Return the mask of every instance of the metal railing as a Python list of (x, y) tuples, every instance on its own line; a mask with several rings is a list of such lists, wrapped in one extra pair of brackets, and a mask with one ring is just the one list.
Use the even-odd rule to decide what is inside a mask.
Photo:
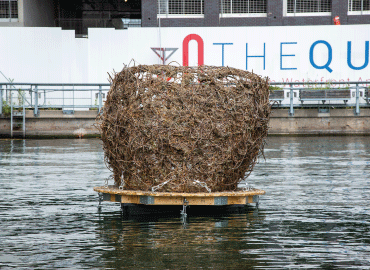
[[(3, 114), (4, 106), (12, 109), (32, 109), (37, 117), (40, 109), (57, 109), (62, 110), (66, 113), (71, 113), (76, 110), (84, 110), (95, 109), (101, 114), (105, 99), (109, 90), (110, 84), (72, 84), (14, 83), (0, 83), (0, 114)], [(270, 91), (278, 91), (282, 92), (280, 97), (274, 98), (272, 94), (270, 98), (274, 108), (289, 108), (289, 115), (294, 116), (294, 108), (329, 108), (334, 107), (343, 108), (354, 107), (354, 115), (360, 115), (360, 107), (370, 107), (369, 88), (366, 82), (336, 82), (330, 85), (326, 82), (271, 82), (270, 86), (276, 89)], [(322, 97), (315, 95), (314, 98), (301, 98), (302, 92), (309, 90), (318, 90), (318, 94), (323, 93)], [(341, 92), (346, 92), (346, 96), (335, 95)], [(334, 97), (330, 97), (329, 92), (334, 93)], [(351, 92), (349, 97), (347, 92)], [(342, 91), (346, 89), (351, 91)]]
[[(275, 102), (275, 107), (288, 107), (290, 116), (294, 116), (294, 108), (299, 108), (316, 107), (320, 108), (341, 107), (354, 107), (354, 115), (360, 115), (360, 107), (370, 107), (369, 91), (370, 92), (369, 82), (355, 81), (349, 81), (347, 82), (271, 82), (270, 86), (275, 87), (272, 91), (280, 89), (288, 93), (288, 103), (282, 104), (278, 102)], [(304, 100), (299, 96), (303, 90), (308, 90), (317, 90), (323, 92), (333, 91), (346, 89), (350, 89), (351, 97), (324, 98), (328, 95), (326, 93), (321, 97), (312, 98), (308, 103), (304, 104)], [(283, 98), (286, 102), (286, 97)], [(298, 91), (299, 95), (296, 95)], [(343, 101), (341, 105), (340, 101)], [(325, 103), (326, 100), (329, 101)]]
[(72, 112), (76, 110), (85, 110), (94, 109), (98, 110), (98, 113), (101, 113), (107, 93), (109, 90), (110, 84), (45, 84), (23, 83), (0, 83), (0, 114), (3, 114), (4, 106), (8, 106), (11, 110), (23, 108), (34, 110), (34, 115), (38, 117), (40, 109), (60, 109), (67, 112)]

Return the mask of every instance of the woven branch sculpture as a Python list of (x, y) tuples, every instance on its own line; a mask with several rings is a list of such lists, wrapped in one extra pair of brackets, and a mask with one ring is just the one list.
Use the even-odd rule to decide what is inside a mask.
[(210, 192), (233, 191), (238, 190), (238, 184), (250, 174), (257, 161), (258, 154), (263, 154), (264, 141), (267, 135), (269, 118), (271, 107), (269, 101), (269, 87), (268, 80), (250, 72), (227, 67), (202, 66), (198, 67), (179, 67), (167, 65), (141, 65), (125, 68), (111, 79), (111, 87), (104, 106), (104, 112), (97, 119), (104, 147), (106, 164), (113, 172), (115, 185), (127, 190), (135, 190), (169, 192)]

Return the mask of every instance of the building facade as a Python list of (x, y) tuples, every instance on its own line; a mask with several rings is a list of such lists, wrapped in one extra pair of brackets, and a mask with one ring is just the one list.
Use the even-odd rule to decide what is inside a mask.
[(110, 28), (121, 29), (132, 26), (151, 27), (208, 27), (231, 26), (291, 26), (314, 25), (332, 25), (334, 17), (338, 16), (342, 25), (361, 24), (370, 24), (370, 0), (77, 0), (73, 1), (51, 0), (0, 0), (0, 26), (52, 27), (61, 27), (65, 29), (74, 29), (77, 34), (87, 34), (87, 28)]
[(9, 27), (9, 26), (40, 27), (60, 27), (67, 30), (75, 30), (76, 35), (86, 35), (89, 28), (109, 28), (122, 29), (128, 26), (141, 26), (141, 0), (76, 0), (72, 1), (54, 0), (0, 0), (0, 26)]
[[(53, 0), (0, 0), (0, 25), (21, 27), (0, 27), (1, 40), (0, 45), (0, 70), (6, 77), (17, 82), (107, 83), (107, 72), (122, 69), (123, 65), (131, 65), (135, 62), (142, 64), (165, 64), (226, 66), (253, 71), (274, 81), (304, 82), (311, 81), (359, 81), (370, 82), (370, 22), (369, 0), (275, 0), (141, 0), (83, 0), (69, 1)], [(124, 27), (124, 20), (140, 20), (140, 27)], [(336, 26), (333, 21), (336, 16), (340, 17), (341, 26)], [(77, 38), (79, 33), (88, 38)], [(96, 26), (90, 25), (96, 21)]]
[(199, 26), (206, 27), (229, 26), (280, 26), (323, 25), (328, 25), (333, 24), (333, 19), (337, 16), (339, 16), (341, 24), (368, 24), (370, 21), (370, 7), (369, 0), (258, 0), (164, 0), (142, 0), (142, 27), (153, 27), (158, 26), (159, 18), (161, 27), (195, 27)]
[(55, 26), (55, 19), (54, 0), (0, 0), (0, 27), (42, 27), (51, 27)]

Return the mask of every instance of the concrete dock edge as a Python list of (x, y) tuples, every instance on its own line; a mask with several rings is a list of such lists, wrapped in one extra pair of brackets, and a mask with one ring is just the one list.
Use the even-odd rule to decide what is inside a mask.
[[(320, 113), (316, 107), (311, 109), (295, 109), (293, 116), (289, 116), (289, 109), (273, 109), (270, 120), (269, 136), (275, 136), (294, 135), (294, 136), (317, 135), (370, 135), (370, 109), (366, 108), (361, 109), (360, 115), (354, 115), (354, 108), (331, 108), (327, 113)], [(99, 130), (94, 126), (97, 115), (97, 110), (83, 111), (76, 111), (72, 114), (65, 114), (60, 110), (41, 110), (38, 117), (34, 116), (33, 111), (30, 110), (26, 112), (26, 138), (76, 138), (99, 137)], [(10, 138), (10, 117), (0, 116), (0, 138)], [(15, 136), (20, 136), (21, 132), (14, 131)]]

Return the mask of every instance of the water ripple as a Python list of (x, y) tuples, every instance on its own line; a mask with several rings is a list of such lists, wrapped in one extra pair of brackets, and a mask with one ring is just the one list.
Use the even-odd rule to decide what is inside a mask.
[(179, 214), (168, 216), (143, 216), (126, 218), (121, 216), (118, 204), (105, 202), (101, 212), (97, 208), (97, 195), (91, 188), (103, 184), (103, 180), (111, 174), (104, 164), (104, 154), (99, 140), (0, 140), (0, 225), (0, 269), (370, 269), (370, 176), (370, 137), (273, 137), (268, 140), (265, 153), (267, 161), (261, 160), (247, 181), (251, 185), (266, 190), (266, 195), (261, 197), (259, 209), (252, 208), (244, 214), (213, 216), (188, 216), (185, 224)]

